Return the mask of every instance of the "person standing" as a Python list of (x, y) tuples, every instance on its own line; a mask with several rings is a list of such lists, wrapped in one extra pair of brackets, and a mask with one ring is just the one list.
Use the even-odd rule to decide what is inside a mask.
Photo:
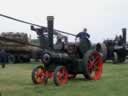
[(90, 34), (87, 33), (87, 29), (85, 27), (82, 32), (80, 32), (76, 35), (76, 39), (79, 38), (81, 40), (85, 39), (89, 39), (90, 38)]
[(5, 66), (8, 61), (8, 55), (4, 49), (0, 50), (0, 62), (2, 66), (2, 68), (5, 68)]
[(82, 54), (81, 58), (82, 56), (83, 58), (84, 53), (91, 47), (91, 43), (89, 39), (90, 38), (90, 34), (87, 33), (87, 29), (85, 27), (82, 32), (80, 32), (76, 35), (76, 39), (75, 39), (76, 41), (78, 37), (80, 41), (80, 54)]

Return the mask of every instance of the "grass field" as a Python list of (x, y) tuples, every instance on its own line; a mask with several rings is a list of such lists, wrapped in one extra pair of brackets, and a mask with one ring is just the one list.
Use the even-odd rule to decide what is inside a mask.
[(49, 82), (46, 86), (40, 85), (34, 85), (31, 80), (31, 72), (33, 67), (37, 65), (31, 64), (11, 64), (7, 65), (5, 69), (2, 69), (0, 66), (0, 91), (2, 95), (3, 96), (127, 96), (128, 94), (128, 64), (122, 64), (114, 65), (110, 63), (105, 63), (104, 65), (102, 77), (100, 80), (96, 81), (88, 81), (84, 80), (82, 75), (77, 76), (77, 78), (69, 81), (67, 85), (60, 87), (56, 87), (52, 81), (53, 80), (49, 80)]

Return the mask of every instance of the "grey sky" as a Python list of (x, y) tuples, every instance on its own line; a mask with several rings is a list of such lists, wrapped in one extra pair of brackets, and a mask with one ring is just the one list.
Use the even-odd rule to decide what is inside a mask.
[[(75, 34), (83, 30), (84, 27), (86, 27), (91, 35), (91, 38), (92, 42), (99, 42), (106, 38), (111, 38), (115, 37), (116, 34), (121, 34), (121, 28), (124, 27), (128, 28), (127, 24), (128, 22), (128, 14), (126, 10), (128, 9), (128, 0), (0, 0), (0, 13), (4, 14), (28, 21), (46, 26), (46, 16), (51, 15), (55, 16), (55, 23), (54, 27), (57, 29), (73, 33)], [(29, 29), (30, 26), (19, 23), (0, 17), (0, 32), (14, 31), (23, 32), (27, 32), (27, 33), (32, 35), (32, 38), (36, 38), (36, 34)]]

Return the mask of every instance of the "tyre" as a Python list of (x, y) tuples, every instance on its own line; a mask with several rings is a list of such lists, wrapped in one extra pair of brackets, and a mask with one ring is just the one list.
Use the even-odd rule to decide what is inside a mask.
[(89, 50), (89, 52), (88, 50), (84, 56), (83, 61), (85, 70), (84, 73), (85, 78), (89, 80), (96, 80), (100, 79), (102, 73), (102, 69), (103, 61), (99, 53), (97, 52), (99, 51), (95, 51)]
[(53, 75), (53, 80), (56, 86), (60, 86), (65, 85), (68, 81), (68, 73), (65, 67), (63, 66), (60, 66), (56, 67), (56, 68)]
[(34, 84), (47, 84), (48, 77), (47, 79), (46, 71), (43, 66), (40, 65), (40, 66), (35, 67), (32, 72), (32, 80)]

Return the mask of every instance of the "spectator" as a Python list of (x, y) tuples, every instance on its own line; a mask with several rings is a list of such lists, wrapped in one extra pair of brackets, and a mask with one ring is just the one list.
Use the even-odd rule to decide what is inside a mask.
[(8, 61), (8, 55), (4, 49), (0, 50), (0, 62), (2, 66), (2, 68), (5, 68), (5, 65)]

